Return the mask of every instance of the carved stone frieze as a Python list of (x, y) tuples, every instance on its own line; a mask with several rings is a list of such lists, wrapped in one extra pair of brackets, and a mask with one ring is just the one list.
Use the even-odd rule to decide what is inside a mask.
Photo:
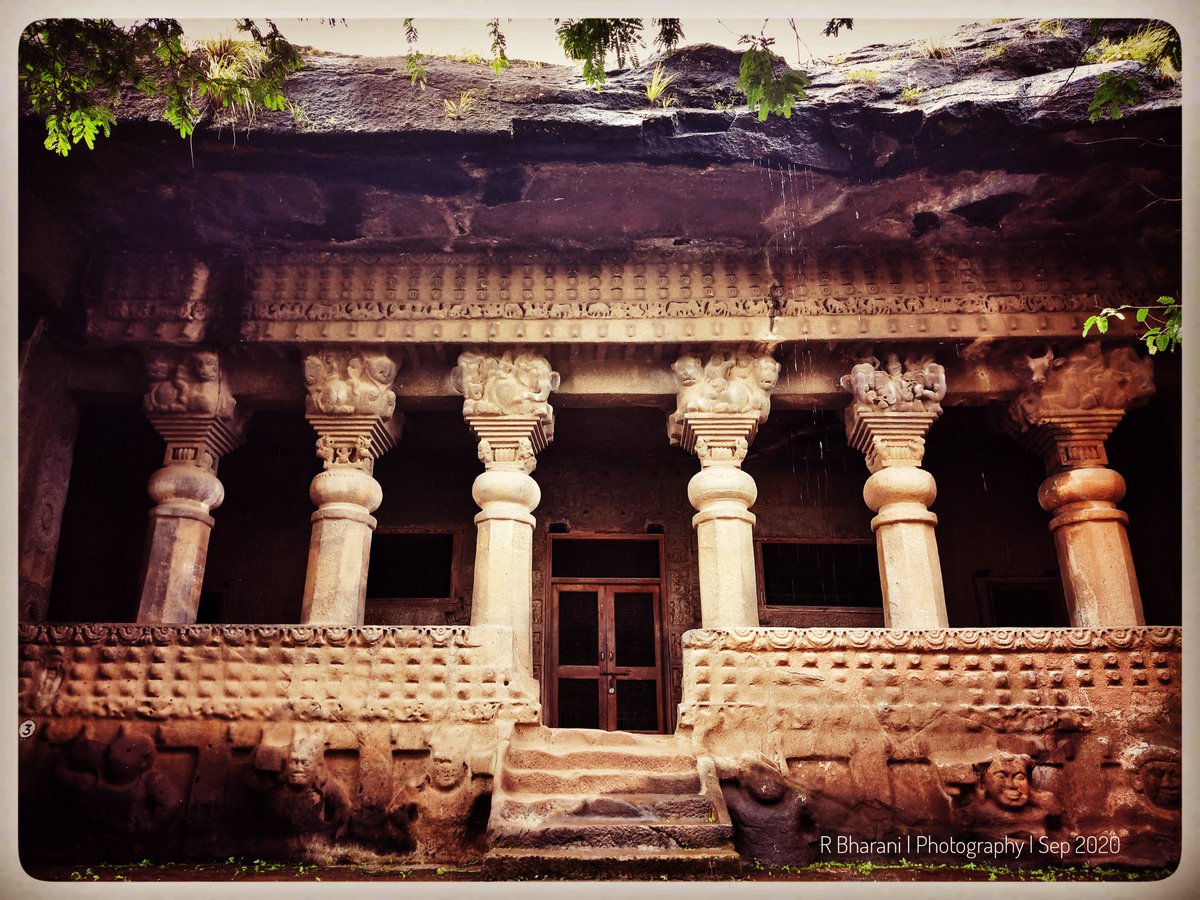
[[(244, 263), (248, 289), (241, 301), (241, 339), (248, 341), (292, 342), (437, 340), (516, 344), (555, 341), (628, 342), (711, 340), (860, 340), (867, 338), (1069, 337), (1078, 333), (1079, 315), (1095, 308), (1097, 293), (1113, 306), (1139, 295), (1143, 274), (1121, 271), (1101, 255), (1084, 262), (1078, 255), (1040, 247), (974, 251), (934, 250), (923, 256), (900, 254), (889, 248), (809, 251), (772, 261), (759, 254), (701, 255), (683, 253), (618, 260), (564, 261), (511, 257), (301, 253), (262, 254)], [(144, 255), (120, 253), (112, 256), (102, 281), (91, 288), (102, 300), (88, 321), (91, 336), (112, 342), (196, 342), (218, 310), (209, 299), (218, 274), (208, 262), (171, 255), (159, 264)], [(151, 277), (160, 268), (172, 276)]]
[(218, 353), (208, 350), (183, 351), (166, 348), (156, 348), (147, 352), (145, 359), (147, 386), (143, 404), (148, 418), (168, 444), (164, 464), (185, 464), (215, 471), (218, 459), (242, 443), (248, 415), (238, 407), (223, 373)]

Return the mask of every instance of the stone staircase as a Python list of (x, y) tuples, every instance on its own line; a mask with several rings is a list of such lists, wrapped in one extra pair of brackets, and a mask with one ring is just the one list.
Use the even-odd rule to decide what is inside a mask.
[(580, 729), (551, 729), (538, 725), (516, 725), (509, 741), (501, 746), (495, 779), (489, 830), (490, 850), (483, 862), (484, 877), (509, 880), (534, 876), (607, 879), (647, 877), (720, 878), (737, 874), (740, 860), (733, 848), (731, 823), (711, 761), (693, 756), (688, 746), (673, 735), (648, 735)]

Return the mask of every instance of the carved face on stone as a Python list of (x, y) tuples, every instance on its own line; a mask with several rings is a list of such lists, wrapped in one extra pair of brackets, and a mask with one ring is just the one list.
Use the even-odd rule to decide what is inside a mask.
[(368, 366), (368, 370), (373, 380), (385, 386), (389, 386), (395, 377), (396, 373), (396, 367), (392, 360), (383, 355), (370, 358)]
[(216, 381), (219, 376), (219, 362), (217, 354), (206, 351), (195, 353), (193, 360), (193, 368), (199, 381), (204, 382)]
[(296, 738), (291, 745), (283, 771), (283, 780), (289, 784), (298, 787), (313, 783), (317, 774), (323, 742), (316, 738)]
[(151, 382), (162, 381), (168, 378), (171, 372), (171, 362), (166, 355), (156, 354), (149, 357), (146, 361), (145, 369), (147, 378)]
[(984, 787), (987, 797), (1000, 807), (1013, 810), (1022, 808), (1028, 804), (1030, 790), (1028, 777), (1029, 757), (1011, 754), (1000, 754), (991, 761), (984, 773)]
[(304, 365), (304, 379), (306, 384), (311, 389), (319, 386), (326, 374), (326, 364), (321, 357), (314, 355), (310, 355), (305, 358)]
[(689, 387), (697, 383), (702, 373), (701, 362), (696, 356), (685, 355), (681, 357), (673, 364), (672, 369), (680, 386)]
[(118, 736), (108, 748), (105, 764), (105, 775), (108, 781), (115, 784), (125, 784), (133, 781), (150, 768), (155, 758), (155, 749), (152, 741), (144, 735), (136, 734)]
[(772, 357), (766, 356), (757, 359), (755, 365), (755, 375), (758, 386), (765, 392), (770, 393), (777, 384), (780, 370), (780, 363)]
[(1157, 806), (1168, 809), (1180, 808), (1181, 801), (1181, 778), (1180, 765), (1177, 760), (1158, 758), (1143, 762), (1141, 769), (1141, 780), (1147, 798)]
[(445, 743), (435, 743), (430, 745), (430, 753), (427, 763), (427, 773), (430, 784), (439, 790), (448, 791), (458, 786), (466, 777), (468, 770), (467, 764), (463, 756), (453, 745)]
[(540, 394), (545, 393), (558, 388), (556, 373), (552, 372), (549, 362), (545, 358), (523, 354), (517, 358), (517, 371), (519, 379), (535, 393)]

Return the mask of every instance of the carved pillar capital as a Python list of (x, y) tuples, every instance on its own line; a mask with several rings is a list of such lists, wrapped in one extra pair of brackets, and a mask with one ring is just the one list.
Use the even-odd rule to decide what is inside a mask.
[(770, 355), (714, 351), (705, 364), (698, 355), (684, 354), (672, 366), (678, 387), (676, 411), (668, 417), (668, 436), (671, 442), (698, 456), (702, 466), (740, 466), (760, 424), (766, 421), (770, 411), (770, 397), (778, 379), (780, 364)]
[(373, 472), (374, 460), (393, 447), (398, 439), (403, 425), (403, 415), (395, 412), (396, 397), (391, 385), (398, 371), (398, 364), (390, 356), (375, 350), (355, 348), (326, 348), (305, 356), (304, 377), (307, 390), (305, 405), (306, 418), (318, 433), (317, 454), (324, 462), (324, 468), (346, 465), (361, 469), (369, 475)]
[(554, 420), (553, 409), (548, 401), (550, 393), (558, 388), (561, 379), (544, 356), (522, 352), (504, 351), (496, 355), (469, 351), (461, 354), (451, 376), (452, 387), (464, 396), (463, 416), (478, 442), (478, 454), (487, 469), (507, 469), (531, 473), (536, 465), (536, 455), (553, 440)]
[(901, 364), (898, 354), (890, 353), (885, 364), (873, 357), (857, 362), (839, 384), (855, 397), (845, 414), (846, 432), (849, 443), (865, 455), (867, 468), (873, 473), (890, 466), (919, 466), (923, 458), (925, 433), (942, 412), (941, 402), (947, 392), (944, 368), (927, 355), (908, 355)]
[(219, 355), (215, 351), (203, 350), (189, 351), (163, 348), (148, 351), (145, 357), (145, 369), (148, 385), (143, 404), (147, 417), (167, 443), (164, 465), (189, 465), (215, 472), (219, 458), (242, 444), (249, 415), (238, 407), (224, 376)]
[(1030, 361), (1030, 385), (1007, 408), (1007, 425), (1021, 443), (1044, 458), (1049, 473), (1108, 465), (1104, 442), (1122, 418), (1126, 410), (1143, 404), (1154, 391), (1152, 358), (1140, 358), (1132, 347), (1117, 347), (1105, 351), (1100, 343), (1092, 342), (1079, 347), (1063, 357), (1055, 357), (1052, 349)]

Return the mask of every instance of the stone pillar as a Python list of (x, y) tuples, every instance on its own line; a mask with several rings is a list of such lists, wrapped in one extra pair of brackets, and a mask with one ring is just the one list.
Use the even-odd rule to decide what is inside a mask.
[(1153, 391), (1151, 358), (1140, 359), (1133, 348), (1120, 347), (1104, 352), (1099, 342), (1091, 342), (1061, 358), (1038, 357), (1050, 363), (1033, 370), (1032, 385), (1009, 406), (1009, 423), (1022, 443), (1043, 457), (1049, 474), (1037, 493), (1040, 505), (1053, 516), (1049, 526), (1055, 542), (1071, 625), (1084, 628), (1143, 626), (1144, 615), (1126, 531), (1127, 515), (1115, 506), (1125, 493), (1125, 483), (1120, 474), (1108, 468), (1104, 442), (1128, 409), (1145, 402)]
[(946, 386), (943, 368), (927, 356), (908, 356), (903, 365), (894, 352), (883, 367), (875, 357), (858, 362), (840, 384), (855, 396), (845, 415), (848, 443), (864, 453), (870, 476), (864, 486), (864, 500), (876, 515), (870, 524), (875, 533), (882, 591), (885, 627), (902, 630), (947, 628), (948, 623), (935, 529), (937, 518), (929, 509), (937, 494), (934, 478), (920, 467), (924, 451), (924, 435), (940, 414)]
[(247, 416), (238, 409), (222, 372), (218, 355), (211, 351), (184, 352), (160, 349), (147, 355), (146, 369), (149, 388), (143, 401), (148, 418), (167, 443), (164, 466), (151, 476), (147, 490), (157, 505), (150, 511), (150, 526), (137, 622), (194, 624), (198, 610), (213, 519), (210, 513), (224, 500), (224, 490), (215, 473), (219, 458), (242, 443)]
[(302, 624), (362, 625), (364, 618), (371, 537), (377, 522), (371, 514), (382, 502), (382, 489), (373, 476), (374, 460), (394, 446), (402, 428), (403, 416), (395, 412), (396, 397), (391, 387), (399, 366), (384, 353), (353, 348), (327, 349), (305, 356), (304, 375), (307, 389), (306, 418), (318, 434), (317, 454), (323, 461), (323, 470), (311, 482), (310, 496), (317, 509), (310, 518), (313, 524), (301, 613)]
[(754, 479), (740, 468), (759, 425), (767, 420), (770, 409), (770, 395), (778, 379), (779, 363), (768, 354), (752, 355), (715, 352), (703, 366), (699, 357), (685, 353), (672, 367), (678, 384), (677, 409), (668, 419), (668, 439), (700, 458), (701, 469), (688, 483), (688, 498), (697, 512), (692, 521), (697, 537), (702, 627), (723, 629), (758, 627), (758, 599), (753, 541), (754, 515), (748, 510), (758, 496)]
[(536, 466), (536, 455), (553, 440), (553, 410), (548, 401), (550, 392), (558, 387), (560, 378), (543, 356), (527, 353), (504, 352), (496, 356), (464, 351), (451, 375), (454, 388), (464, 395), (463, 415), (478, 443), (478, 455), (486, 470), (473, 483), (472, 496), (482, 511), (474, 519), (477, 529), (471, 625), (501, 625), (512, 629), (516, 658), (526, 672), (532, 671), (532, 543), (535, 521), (532, 512), (541, 500), (540, 488), (530, 475)]
[(18, 616), (21, 621), (44, 621), (47, 615), (64, 508), (70, 479), (80, 412), (65, 384), (71, 363), (48, 335), (42, 320), (21, 349), (19, 369), (18, 420), (18, 466), (19, 488), (17, 509), (19, 545), (18, 568)]

